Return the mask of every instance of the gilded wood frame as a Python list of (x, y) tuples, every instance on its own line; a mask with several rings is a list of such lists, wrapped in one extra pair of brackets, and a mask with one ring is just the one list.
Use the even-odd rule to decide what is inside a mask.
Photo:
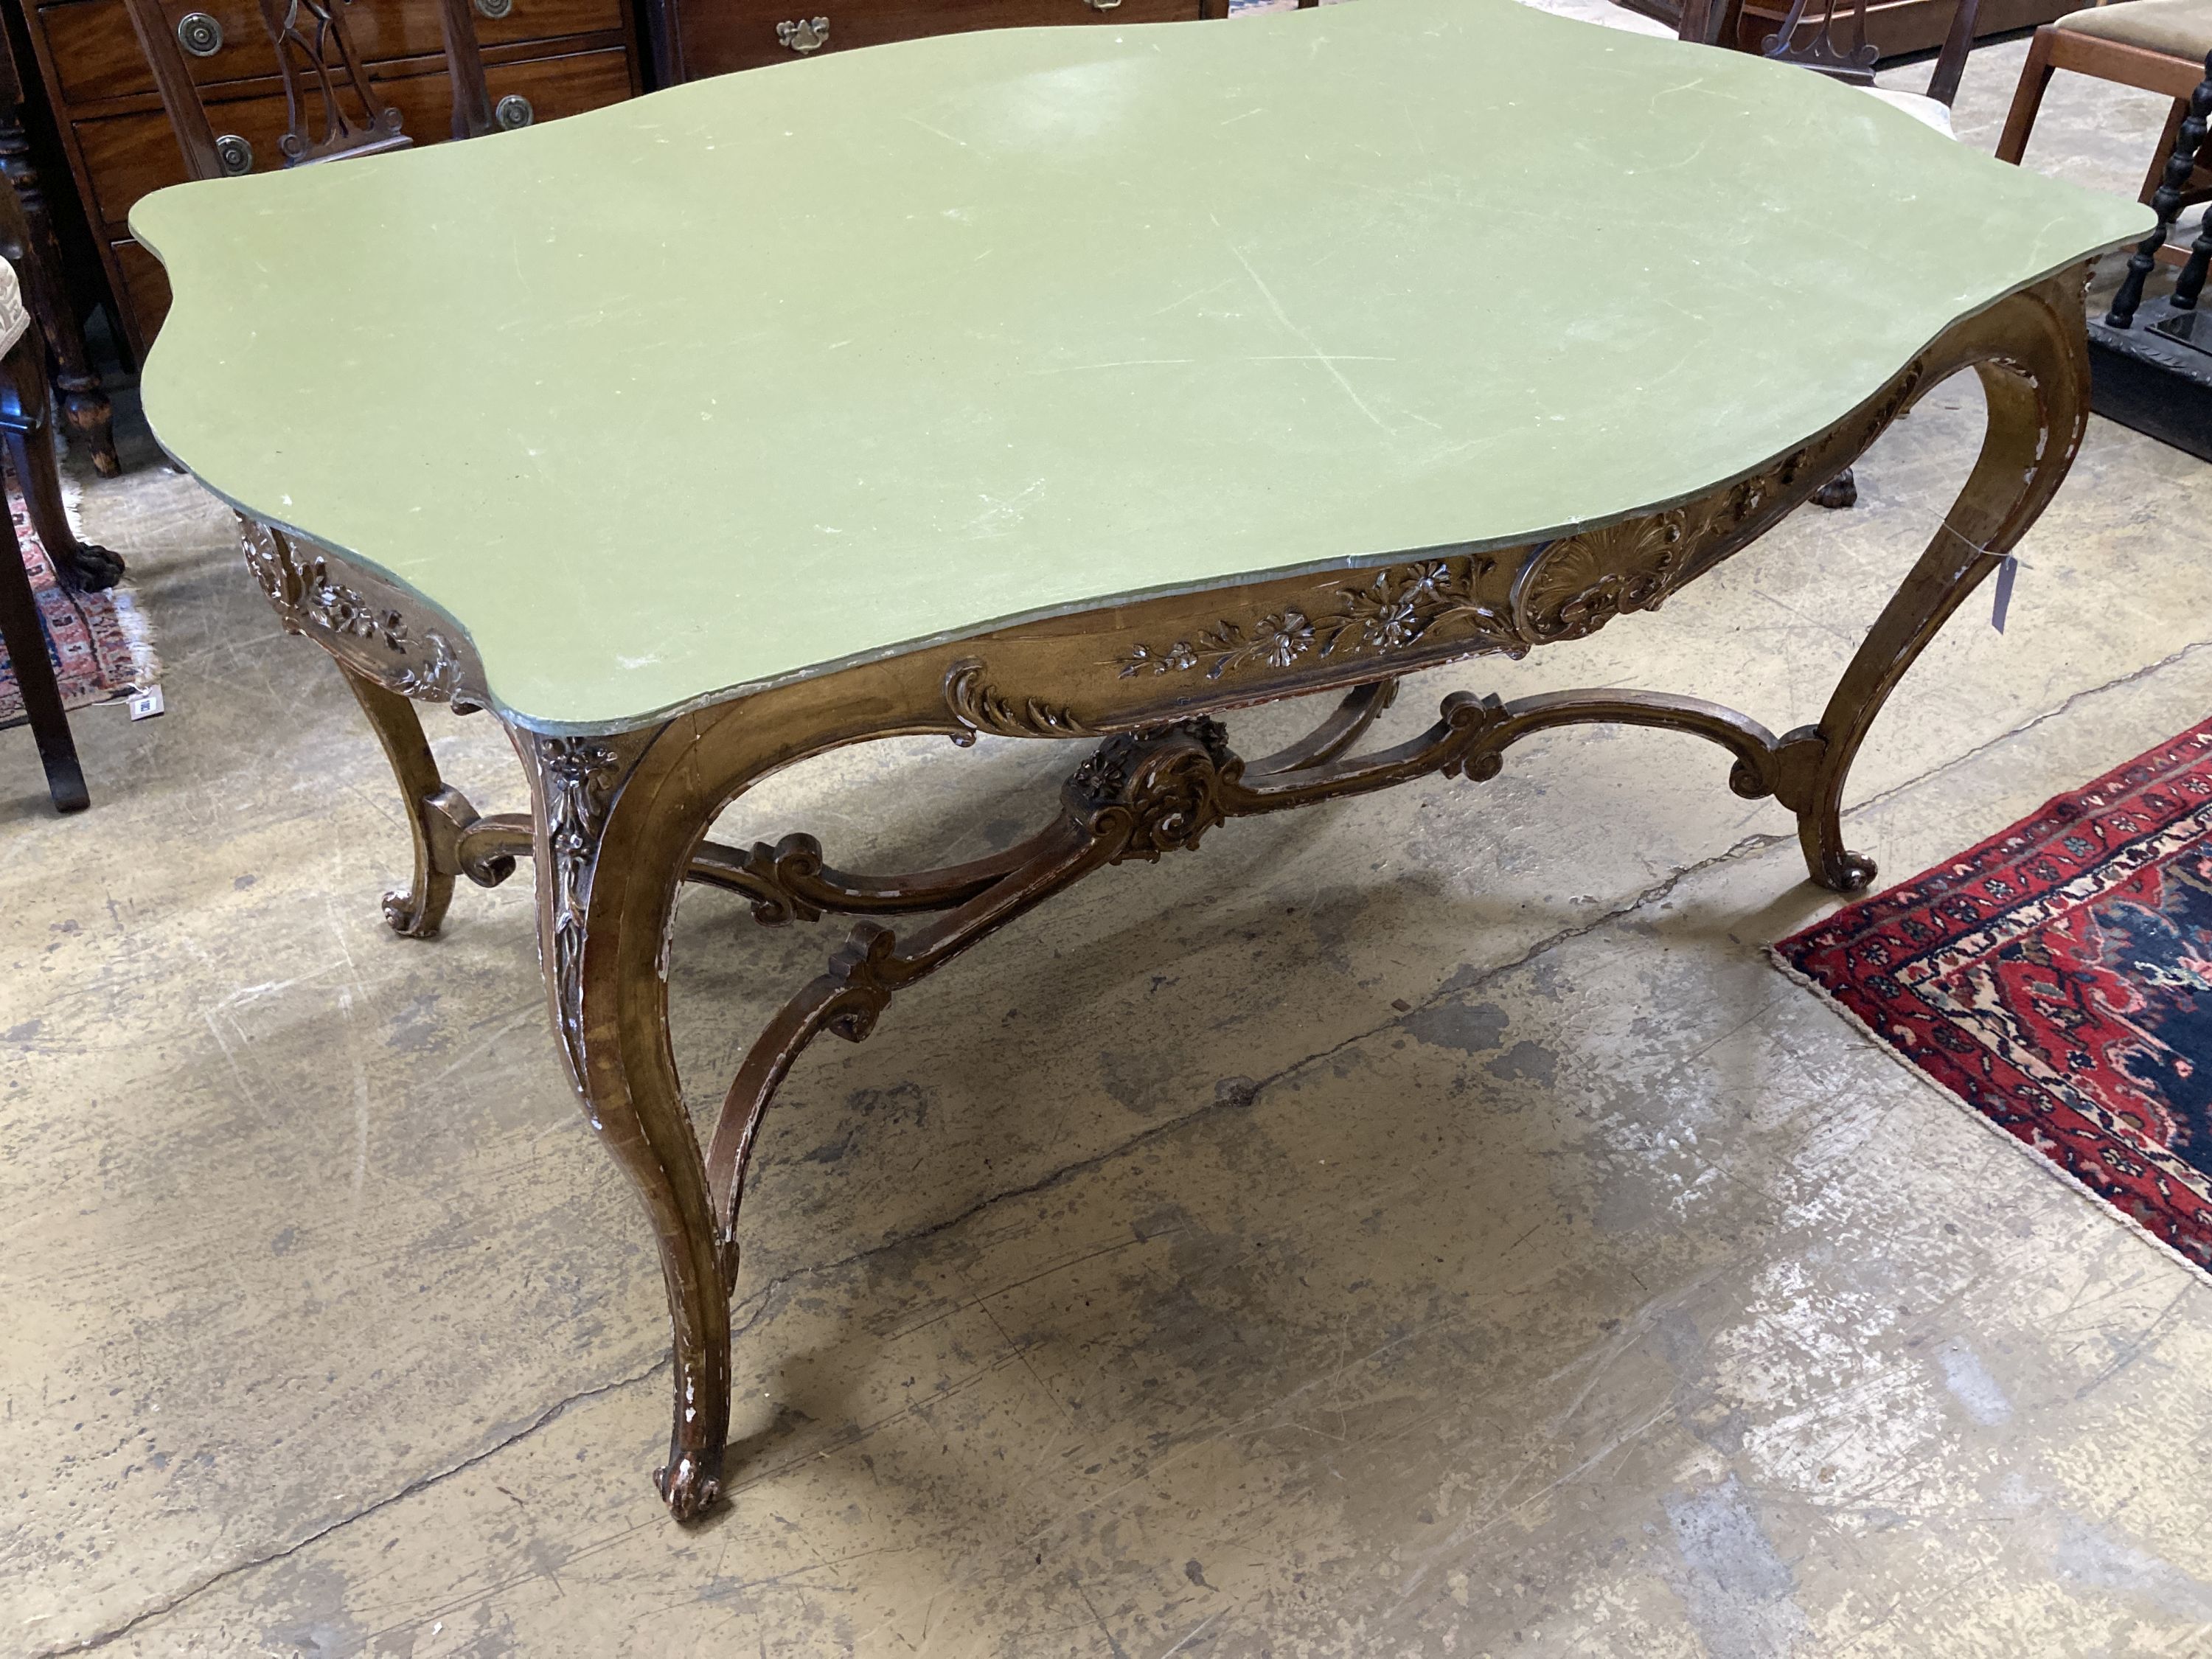
[[(1733, 789), (1791, 809), (1812, 878), (1838, 891), (1865, 886), (1875, 866), (1843, 844), (1839, 811), (1847, 774), (1873, 720), (1923, 647), (2040, 514), (2071, 465), (2088, 416), (2083, 264), (1956, 323), (1862, 404), (1817, 435), (1686, 501), (1504, 552), (1432, 550), (1387, 564), (1133, 601), (979, 634), (725, 699), (639, 729), (556, 734), (507, 726), (531, 784), (531, 813), (485, 817), (440, 778), (411, 702), (490, 703), (466, 640), (415, 619), (408, 597), (264, 525), (243, 522), (249, 566), (287, 624), (334, 655), (392, 761), (414, 824), (415, 877), (385, 911), (402, 935), (434, 935), (459, 878), (495, 885), (528, 855), (538, 871), (540, 951), (555, 1034), (588, 1119), (636, 1186), (660, 1249), (673, 1328), (675, 1395), (670, 1456), (655, 1480), (677, 1519), (697, 1516), (719, 1497), (729, 1407), (729, 1317), (745, 1162), (764, 1110), (793, 1059), (818, 1031), (865, 1038), (892, 994), (1094, 869), (1194, 847), (1213, 823), (1442, 773), (1480, 781), (1521, 736), (1560, 724), (1615, 721), (1686, 731), (1729, 751)], [(1371, 754), (1352, 751), (1405, 673), (1467, 656), (1526, 652), (1588, 635), (1626, 612), (1649, 611), (1802, 504), (1932, 386), (1967, 368), (1979, 374), (1990, 414), (1981, 451), (1952, 511), (1874, 623), (1816, 723), (1778, 736), (1743, 714), (1700, 700), (1640, 690), (1565, 691), (1509, 702), (1455, 693), (1425, 733)], [(707, 841), (714, 818), (756, 781), (788, 763), (847, 744), (921, 732), (970, 744), (977, 734), (1105, 740), (1069, 778), (1055, 821), (1010, 852), (958, 867), (888, 878), (839, 872), (804, 835), (741, 850)], [(741, 1066), (709, 1144), (702, 1150), (683, 1105), (667, 1030), (667, 978), (675, 897), (687, 878), (742, 891), (768, 924), (843, 911), (869, 917), (774, 1021)], [(1215, 714), (1283, 698), (1334, 690), (1344, 701), (1306, 740), (1249, 766), (1230, 751)], [(873, 919), (923, 910), (937, 917), (908, 933)]]

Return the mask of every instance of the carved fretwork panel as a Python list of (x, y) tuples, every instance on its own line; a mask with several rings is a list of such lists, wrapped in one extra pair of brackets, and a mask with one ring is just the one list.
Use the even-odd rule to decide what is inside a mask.
[(289, 166), (324, 160), (337, 155), (406, 147), (410, 140), (401, 132), (399, 112), (380, 98), (355, 50), (342, 16), (349, 0), (261, 0), (261, 11), (276, 50), (288, 107), (288, 131), (278, 143)]

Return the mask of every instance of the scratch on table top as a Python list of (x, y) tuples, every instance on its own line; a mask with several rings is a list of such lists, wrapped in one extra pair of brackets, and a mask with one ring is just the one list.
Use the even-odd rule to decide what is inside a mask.
[(1169, 359), (1133, 359), (1090, 364), (1068, 365), (1033, 369), (1029, 372), (1034, 375), (1042, 375), (1087, 372), (1139, 366), (1176, 366), (1190, 364), (1197, 360), (1185, 358)]
[(905, 118), (911, 124), (960, 148), (970, 148), (967, 143), (942, 130), (909, 114)]
[(1307, 345), (1364, 416), (1378, 428), (1387, 432), (1389, 428), (1360, 397), (1336, 364), (1336, 361), (1322, 351), (1317, 342), (1290, 319), (1282, 305), (1242, 250), (1231, 243), (1230, 251), (1237, 258), (1273, 311), (1280, 325)]

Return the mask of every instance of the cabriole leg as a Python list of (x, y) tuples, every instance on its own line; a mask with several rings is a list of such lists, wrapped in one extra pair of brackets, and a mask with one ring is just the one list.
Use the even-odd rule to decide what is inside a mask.
[(641, 778), (633, 769), (653, 735), (572, 738), (515, 732), (516, 744), (532, 775), (542, 958), (556, 1034), (590, 1122), (635, 1186), (654, 1232), (667, 1292), (673, 1338), (674, 1401), (670, 1454), (655, 1480), (673, 1516), (685, 1522), (704, 1513), (719, 1498), (730, 1404), (729, 1293), (720, 1268), (703, 1160), (681, 1097), (666, 1028), (665, 953), (676, 896), (703, 823), (689, 793), (690, 769)]
[(434, 836), (432, 814), (452, 792), (445, 789), (413, 702), (339, 659), (339, 669), (374, 731), (394, 773), (409, 818), (414, 849), (414, 874), (408, 890), (386, 892), (382, 903), (386, 921), (402, 937), (427, 939), (435, 936), (450, 903), (459, 863), (439, 855), (444, 850)]
[(2087, 375), (2077, 299), (2070, 337), (2051, 310), (2039, 312), (2052, 326), (2040, 339), (2022, 343), (2018, 356), (1976, 364), (1987, 402), (1988, 424), (1978, 459), (1957, 501), (1904, 583), (1887, 603), (1835, 690), (1819, 725), (1787, 734), (1782, 746), (1811, 755), (1803, 787), (1784, 795), (1798, 815), (1800, 841), (1813, 880), (1836, 891), (1867, 887), (1877, 872), (1872, 860), (1844, 848), (1840, 823), (1842, 797), (1850, 766), (1876, 715), (1917, 658), (1966, 596), (1996, 567), (2051, 498), (2071, 465), (2087, 415)]

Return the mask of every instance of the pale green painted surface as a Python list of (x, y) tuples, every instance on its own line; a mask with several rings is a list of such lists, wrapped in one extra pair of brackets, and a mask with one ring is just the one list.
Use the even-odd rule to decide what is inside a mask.
[(157, 193), (133, 210), (132, 229), (167, 262), (178, 301), (146, 369), (145, 407), (165, 447), (222, 495), (396, 576), (467, 629), (501, 706), (529, 725), (616, 727), (718, 691), (1109, 595), (1204, 585), (1452, 543), (1512, 541), (1687, 495), (1765, 459), (1863, 399), (1953, 319), (2149, 224), (2148, 212), (1974, 155), (1875, 100), (1804, 71), (1552, 17), (1505, 0), (1358, 0), (1357, 4), (1225, 22), (1016, 31), (936, 39), (720, 78), (511, 136)]

